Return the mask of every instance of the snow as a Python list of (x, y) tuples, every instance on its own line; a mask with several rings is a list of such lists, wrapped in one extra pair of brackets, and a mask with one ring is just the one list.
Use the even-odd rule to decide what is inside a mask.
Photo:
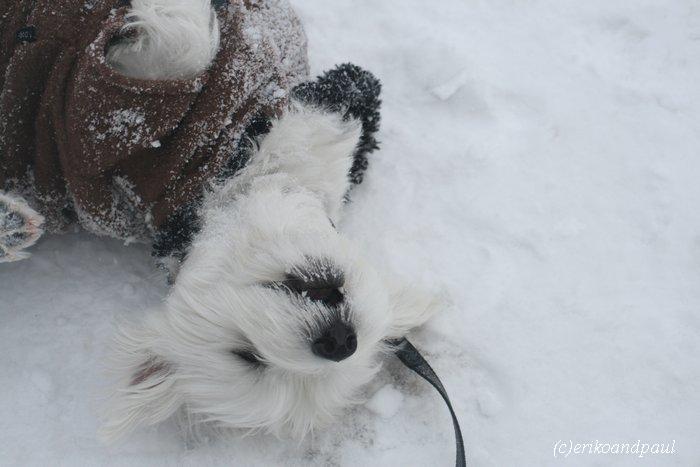
[(396, 389), (391, 385), (386, 385), (380, 389), (367, 401), (365, 405), (367, 409), (383, 418), (392, 418), (399, 410), (403, 403), (403, 396), (401, 392)]
[[(694, 1), (488, 1), (443, 0), (431, 4), (417, 0), (295, 0), (308, 34), (312, 71), (316, 74), (343, 60), (371, 69), (383, 81), (382, 150), (374, 155), (364, 184), (356, 190), (342, 229), (364, 246), (370, 256), (406, 277), (436, 288), (446, 288), (454, 304), (411, 337), (442, 378), (461, 420), (469, 465), (693, 465), (700, 459), (700, 229), (700, 160), (700, 8)], [(165, 279), (155, 270), (146, 248), (76, 233), (41, 240), (29, 261), (0, 265), (0, 346), (0, 465), (452, 465), (454, 453), (452, 426), (446, 409), (435, 390), (392, 360), (367, 392), (370, 401), (301, 445), (264, 436), (212, 438), (195, 445), (184, 441), (172, 423), (142, 431), (117, 446), (105, 447), (96, 442), (97, 413), (107, 385), (104, 359), (115, 319), (138, 315), (165, 295)], [(566, 460), (552, 457), (556, 442), (637, 442), (676, 444), (674, 455), (571, 454)]]

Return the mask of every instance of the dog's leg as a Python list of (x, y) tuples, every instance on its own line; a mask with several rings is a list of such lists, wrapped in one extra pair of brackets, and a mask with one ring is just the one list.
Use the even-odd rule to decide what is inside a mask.
[(353, 64), (346, 63), (326, 72), (315, 80), (298, 85), (292, 92), (296, 100), (339, 114), (344, 120), (355, 119), (361, 123), (361, 136), (353, 154), (353, 163), (349, 173), (350, 181), (355, 184), (361, 183), (368, 164), (367, 155), (379, 147), (375, 136), (379, 128), (380, 118), (380, 101), (381, 83), (373, 74)]
[(124, 33), (135, 33), (133, 39), (126, 38), (110, 47), (107, 54), (107, 59), (111, 66), (123, 74), (132, 77), (146, 79), (184, 79), (191, 78), (206, 70), (216, 55), (219, 47), (219, 33), (218, 22), (209, 0), (132, 0), (132, 6), (128, 16), (130, 22), (125, 28)]
[(23, 198), (0, 192), (0, 263), (16, 261), (27, 258), (30, 254), (23, 250), (34, 244), (44, 231), (41, 227), (45, 218), (30, 208)]
[(292, 108), (279, 119), (273, 121), (269, 133), (261, 139), (259, 148), (252, 156), (247, 168), (240, 174), (243, 179), (263, 173), (277, 172), (289, 174), (301, 185), (317, 193), (324, 201), (329, 218), (335, 223), (339, 220), (343, 205), (352, 184), (360, 183), (367, 165), (367, 155), (378, 147), (375, 135), (379, 128), (380, 83), (370, 72), (351, 64), (343, 64), (325, 73), (314, 81), (300, 84), (292, 92)]
[(236, 183), (244, 183), (261, 175), (274, 174), (284, 175), (293, 180), (293, 185), (305, 188), (313, 192), (323, 201), (327, 215), (334, 224), (338, 221), (344, 197), (350, 186), (350, 179), (348, 175), (352, 165), (353, 155), (361, 136), (361, 123), (354, 119), (343, 120), (342, 115), (313, 106), (296, 103), (291, 109), (278, 119), (272, 121), (272, 128), (260, 142), (258, 150), (253, 153), (247, 167), (235, 177)]

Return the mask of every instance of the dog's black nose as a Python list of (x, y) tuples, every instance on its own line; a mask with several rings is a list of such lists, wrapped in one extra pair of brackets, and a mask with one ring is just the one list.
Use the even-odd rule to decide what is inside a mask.
[(347, 324), (340, 321), (336, 321), (324, 332), (322, 336), (313, 342), (312, 347), (313, 353), (322, 358), (338, 362), (347, 358), (353, 354), (357, 347), (357, 338), (353, 328)]

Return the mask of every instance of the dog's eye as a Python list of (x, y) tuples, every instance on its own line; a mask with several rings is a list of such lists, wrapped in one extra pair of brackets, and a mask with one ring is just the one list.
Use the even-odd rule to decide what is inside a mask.
[(319, 301), (328, 306), (335, 306), (341, 303), (344, 299), (344, 295), (341, 288), (343, 284), (341, 278), (314, 280), (307, 281), (296, 277), (290, 277), (286, 280), (279, 284), (287, 290), (300, 295), (313, 301)]
[(327, 305), (331, 306), (335, 306), (343, 301), (343, 295), (341, 291), (337, 288), (321, 288), (317, 289), (309, 289), (301, 293), (313, 301), (320, 301)]
[(264, 362), (253, 352), (249, 350), (232, 350), (231, 353), (248, 363), (255, 366), (264, 366)]

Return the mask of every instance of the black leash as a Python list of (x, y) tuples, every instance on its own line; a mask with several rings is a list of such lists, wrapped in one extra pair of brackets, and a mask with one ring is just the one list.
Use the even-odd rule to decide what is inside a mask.
[(439, 378), (428, 363), (419, 352), (406, 338), (391, 342), (395, 347), (395, 354), (403, 364), (423, 378), (437, 390), (445, 402), (450, 412), (452, 419), (455, 433), (456, 449), (456, 467), (466, 467), (465, 453), (463, 439), (458, 420), (446, 391)]

